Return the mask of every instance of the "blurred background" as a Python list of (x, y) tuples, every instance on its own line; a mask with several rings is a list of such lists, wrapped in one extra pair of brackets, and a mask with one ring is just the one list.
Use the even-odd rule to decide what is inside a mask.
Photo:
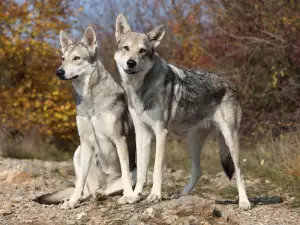
[[(248, 171), (282, 182), (288, 187), (292, 187), (300, 193), (300, 82), (300, 1), (284, 0), (137, 0), (76, 0), (72, 1), (56, 0), (1, 0), (0, 5), (0, 145), (0, 153), (5, 156), (21, 158), (34, 158), (52, 160), (64, 160), (72, 156), (78, 141), (75, 119), (76, 112), (71, 83), (59, 81), (54, 74), (60, 63), (61, 55), (59, 41), (59, 30), (63, 29), (69, 33), (74, 41), (80, 41), (86, 25), (93, 25), (98, 36), (99, 55), (107, 70), (119, 81), (119, 77), (113, 57), (115, 46), (114, 30), (116, 17), (120, 11), (126, 15), (133, 30), (145, 32), (164, 22), (167, 26), (167, 34), (158, 49), (159, 54), (170, 63), (192, 68), (206, 68), (227, 78), (236, 84), (242, 102), (243, 112), (241, 135), (242, 162)], [(168, 166), (188, 165), (186, 154), (183, 148), (186, 140), (171, 139), (168, 147), (167, 160)], [(204, 154), (204, 162), (215, 170), (212, 161), (219, 163), (216, 149)], [(209, 147), (215, 149), (214, 142), (209, 142)]]

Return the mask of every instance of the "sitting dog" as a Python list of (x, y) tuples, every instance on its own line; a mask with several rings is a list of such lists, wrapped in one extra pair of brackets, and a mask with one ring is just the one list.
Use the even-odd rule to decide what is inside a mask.
[(70, 200), (66, 200), (61, 207), (65, 209), (74, 208), (80, 199), (85, 199), (91, 195), (102, 194), (109, 195), (124, 190), (124, 196), (131, 196), (133, 191), (130, 171), (135, 167), (135, 132), (125, 99), (125, 92), (105, 69), (101, 62), (97, 59), (96, 50), (97, 45), (95, 32), (91, 26), (85, 29), (84, 35), (80, 43), (74, 44), (67, 34), (63, 31), (60, 32), (60, 41), (62, 49), (62, 65), (57, 69), (56, 74), (61, 80), (71, 80), (76, 93), (77, 115), (76, 119), (80, 140), (80, 144), (75, 153), (73, 159), (76, 177), (75, 187), (38, 197), (36, 201), (47, 204), (62, 202), (66, 198)]

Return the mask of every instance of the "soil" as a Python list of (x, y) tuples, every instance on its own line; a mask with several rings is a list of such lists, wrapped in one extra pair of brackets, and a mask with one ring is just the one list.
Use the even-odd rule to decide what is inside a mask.
[[(120, 196), (110, 196), (100, 199), (90, 199), (79, 204), (77, 208), (69, 210), (61, 210), (60, 205), (42, 205), (31, 200), (38, 196), (73, 185), (74, 175), (72, 161), (62, 162), (54, 162), (34, 160), (24, 160), (5, 158), (0, 158), (0, 224), (29, 224), (33, 225), (56, 224), (150, 224), (164, 225), (169, 224), (200, 224), (204, 225), (215, 224), (234, 224), (251, 225), (255, 224), (270, 225), (300, 224), (300, 208), (291, 208), (293, 197), (286, 194), (282, 194), (279, 187), (272, 186), (269, 181), (264, 181), (256, 179), (246, 179), (246, 186), (250, 193), (257, 195), (262, 187), (271, 186), (271, 191), (262, 190), (266, 194), (283, 196), (284, 202), (279, 204), (257, 205), (248, 211), (239, 210), (237, 204), (221, 205), (215, 204), (214, 200), (228, 198), (233, 199), (236, 194), (235, 182), (227, 179), (223, 173), (203, 176), (190, 196), (182, 197), (171, 201), (170, 196), (181, 189), (187, 181), (189, 172), (180, 170), (174, 171), (170, 169), (165, 170), (163, 189), (163, 201), (156, 203), (147, 203), (143, 200), (138, 203), (130, 205), (118, 205), (117, 200)], [(151, 186), (151, 173), (149, 172), (148, 184), (143, 196), (145, 200)]]

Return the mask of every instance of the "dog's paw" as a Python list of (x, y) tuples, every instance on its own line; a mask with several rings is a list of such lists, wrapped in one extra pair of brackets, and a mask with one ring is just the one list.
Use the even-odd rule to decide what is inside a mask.
[(171, 195), (170, 199), (172, 200), (175, 199), (179, 199), (182, 195), (178, 193)]
[(127, 196), (123, 196), (121, 197), (117, 200), (118, 204), (127, 204), (128, 203), (127, 200)]
[(107, 196), (106, 195), (104, 191), (105, 190), (99, 189), (97, 190), (96, 190), (92, 196), (94, 196), (92, 197), (99, 201), (105, 200)]
[(157, 202), (161, 201), (161, 194), (157, 194), (157, 193), (152, 192), (148, 195), (147, 200), (147, 202)]
[(76, 204), (76, 203), (70, 201), (66, 201), (62, 204), (61, 209), (71, 209), (75, 208)]
[(118, 203), (121, 204), (132, 204), (137, 202), (140, 201), (141, 197), (142, 196), (138, 195), (132, 194), (134, 195), (125, 195), (118, 199)]
[(239, 203), (239, 208), (243, 210), (247, 210), (251, 209), (251, 205), (248, 199), (243, 199), (245, 200), (240, 200)]
[(70, 198), (69, 197), (65, 197), (62, 201), (62, 203), (67, 202), (65, 201), (69, 201)]
[(95, 196), (93, 196), (89, 193), (84, 194), (80, 199), (80, 202), (88, 200), (93, 197)]
[(105, 196), (106, 195), (104, 190), (103, 189), (99, 189), (95, 191), (95, 196), (96, 198)]

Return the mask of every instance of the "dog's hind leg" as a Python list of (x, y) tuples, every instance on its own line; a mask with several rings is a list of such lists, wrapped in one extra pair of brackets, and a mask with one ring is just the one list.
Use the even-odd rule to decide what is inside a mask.
[[(227, 160), (222, 163), (231, 163), (233, 160), (234, 167), (236, 174), (236, 179), (239, 196), (239, 208), (246, 210), (250, 209), (251, 207), (250, 203), (247, 196), (244, 184), (244, 180), (241, 176), (239, 161), (239, 144), (238, 133), (240, 117), (240, 107), (238, 109), (231, 105), (224, 106), (225, 110), (221, 108), (216, 111), (215, 116), (215, 120), (220, 131), (224, 138), (225, 142), (229, 149), (232, 160)], [(236, 109), (236, 113), (233, 113), (234, 109)], [(222, 153), (221, 156), (222, 158)], [(225, 167), (226, 169), (226, 164)]]
[[(202, 174), (200, 161), (200, 157), (202, 150), (203, 146), (208, 135), (211, 131), (211, 129), (202, 129), (204, 130), (196, 131), (192, 131), (189, 133), (188, 140), (188, 150), (189, 158), (190, 158), (192, 162), (191, 169), (191, 176), (189, 182), (184, 188), (180, 195), (181, 196), (188, 195), (194, 187), (201, 176)], [(171, 197), (175, 199), (175, 195)]]

